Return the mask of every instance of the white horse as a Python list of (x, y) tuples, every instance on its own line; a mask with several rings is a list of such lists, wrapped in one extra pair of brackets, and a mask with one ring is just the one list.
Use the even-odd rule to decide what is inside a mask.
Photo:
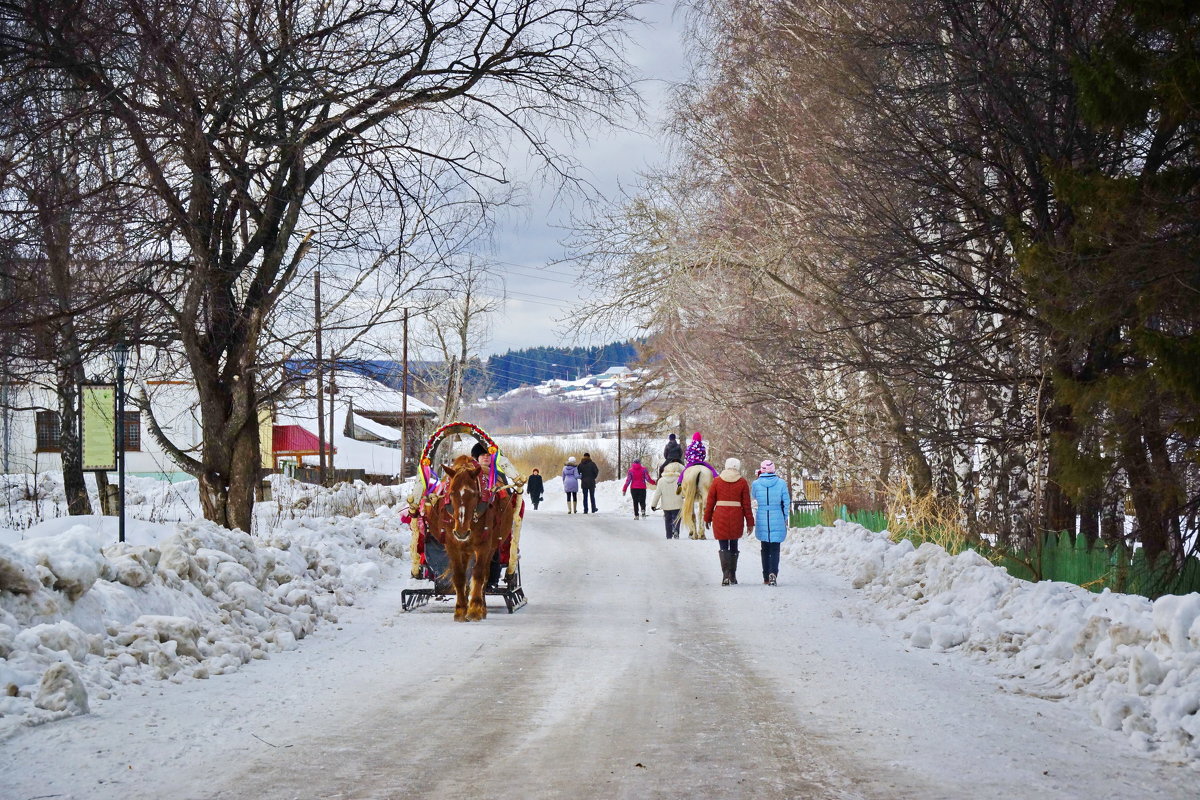
[(704, 464), (695, 464), (685, 469), (682, 475), (683, 503), (682, 512), (682, 522), (688, 528), (691, 539), (705, 539), (703, 520), (703, 508), (713, 477), (711, 470)]

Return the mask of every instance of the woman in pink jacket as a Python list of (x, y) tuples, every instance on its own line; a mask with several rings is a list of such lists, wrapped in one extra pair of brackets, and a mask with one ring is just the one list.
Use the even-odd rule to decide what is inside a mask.
[(628, 471), (626, 480), (622, 492), (623, 496), (629, 490), (633, 503), (635, 520), (639, 518), (639, 508), (641, 517), (646, 516), (646, 500), (647, 484), (656, 485), (656, 481), (639, 461), (635, 459)]

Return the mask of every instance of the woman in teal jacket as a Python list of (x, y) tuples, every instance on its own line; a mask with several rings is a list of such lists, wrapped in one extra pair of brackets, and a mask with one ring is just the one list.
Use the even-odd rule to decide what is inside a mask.
[(775, 586), (779, 569), (780, 546), (786, 537), (789, 519), (790, 499), (786, 483), (777, 476), (773, 462), (765, 459), (760, 466), (760, 475), (751, 486), (751, 496), (757, 505), (755, 533), (761, 543), (760, 547), (764, 584)]

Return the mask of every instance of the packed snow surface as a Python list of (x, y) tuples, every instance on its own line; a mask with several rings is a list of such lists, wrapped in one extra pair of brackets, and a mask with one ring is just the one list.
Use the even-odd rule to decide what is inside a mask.
[[(343, 486), (332, 492), (277, 484), (290, 499), (260, 504), (256, 512), (272, 520), (253, 536), (200, 521), (161, 523), (130, 520), (128, 542), (115, 544), (115, 519), (95, 517), (50, 519), (28, 530), (0, 530), (0, 737), (19, 735), (19, 730), (120, 703), (131, 687), (186, 682), (244, 669), (275, 652), (298, 648), (317, 627), (336, 622), (341, 607), (362, 602), (380, 582), (404, 575), (409, 534), (394, 505), (403, 487)], [(1008, 691), (1086, 707), (1097, 726), (1126, 734), (1133, 746), (1162, 760), (1200, 767), (1200, 594), (1154, 600), (1106, 592), (1098, 595), (1064, 583), (1020, 581), (973, 552), (951, 557), (938, 546), (898, 542), (841, 521), (833, 527), (793, 529), (783, 547), (785, 568), (826, 570), (845, 577), (861, 595), (846, 611), (883, 624), (886, 635), (902, 637), (912, 645), (984, 662)], [(629, 501), (614, 480), (597, 487), (601, 513), (631, 516)], [(561, 478), (550, 479), (543, 513), (562, 514)], [(336, 496), (353, 515), (302, 516)], [(647, 535), (658, 537), (657, 518), (646, 522)]]

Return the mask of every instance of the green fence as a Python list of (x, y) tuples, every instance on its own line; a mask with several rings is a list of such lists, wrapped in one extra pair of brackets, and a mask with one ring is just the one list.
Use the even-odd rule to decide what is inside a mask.
[[(1131, 552), (1122, 545), (1111, 547), (1102, 542), (1088, 543), (1083, 536), (1073, 537), (1065, 531), (1060, 533), (1046, 533), (1033, 550), (1002, 551), (993, 548), (966, 546), (981, 552), (992, 561), (1002, 565), (1012, 576), (1031, 581), (1040, 579), (1070, 582), (1096, 592), (1104, 589), (1154, 598), (1164, 595), (1200, 592), (1200, 557), (1188, 557), (1181, 570), (1165, 560), (1153, 565), (1147, 563), (1144, 550), (1138, 549)], [(791, 515), (791, 527), (812, 527), (830, 524), (836, 518), (858, 523), (877, 533), (887, 528), (887, 513), (864, 511), (849, 513), (843, 505), (835, 512), (824, 509), (796, 512)]]
[(1110, 546), (1100, 541), (1089, 544), (1084, 536), (1073, 537), (1065, 532), (1044, 534), (1038, 547), (1029, 551), (1015, 551), (1010, 555), (1002, 553), (1000, 562), (1015, 576), (1030, 580), (1038, 578), (1070, 582), (1096, 592), (1107, 588), (1113, 591), (1137, 594), (1152, 598), (1168, 594), (1184, 594), (1200, 591), (1200, 560), (1194, 556), (1187, 558), (1180, 569), (1170, 559), (1161, 559), (1156, 563), (1147, 562), (1144, 549), (1130, 550), (1123, 545)]
[(887, 516), (885, 512), (875, 511), (860, 511), (849, 513), (845, 505), (838, 507), (836, 513), (830, 510), (820, 508), (793, 512), (790, 517), (790, 527), (813, 527), (832, 524), (835, 519), (840, 519), (860, 524), (874, 532), (881, 532), (887, 529)]

